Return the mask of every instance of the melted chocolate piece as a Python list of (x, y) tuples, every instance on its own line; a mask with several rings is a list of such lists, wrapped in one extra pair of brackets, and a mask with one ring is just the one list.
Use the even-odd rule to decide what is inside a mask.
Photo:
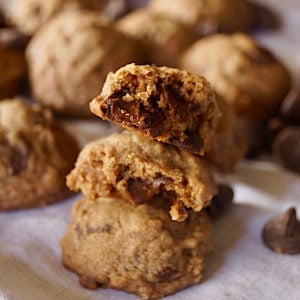
[(160, 189), (160, 187), (155, 187), (151, 182), (144, 180), (141, 178), (129, 178), (127, 182), (127, 187), (128, 191), (132, 197), (133, 200), (136, 205), (139, 205), (144, 203), (152, 199), (155, 195), (159, 193)]

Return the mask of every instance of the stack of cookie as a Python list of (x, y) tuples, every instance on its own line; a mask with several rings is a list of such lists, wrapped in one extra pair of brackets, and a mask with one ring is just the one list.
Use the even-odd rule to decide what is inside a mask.
[[(204, 255), (212, 249), (210, 221), (203, 209), (210, 204), (216, 189), (212, 174), (213, 160), (213, 148), (221, 144), (221, 139), (234, 148), (236, 140), (228, 138), (229, 134), (228, 127), (222, 125), (220, 109), (214, 93), (207, 81), (202, 77), (172, 68), (130, 64), (108, 75), (100, 96), (94, 99), (90, 105), (92, 112), (104, 119), (110, 120), (129, 130), (87, 144), (79, 155), (75, 169), (67, 176), (67, 185), (73, 190), (83, 192), (85, 199), (78, 201), (73, 208), (73, 217), (62, 243), (64, 265), (78, 274), (82, 285), (89, 288), (95, 288), (102, 286), (123, 290), (147, 298), (158, 298), (175, 292), (187, 286), (199, 283), (202, 279), (204, 267)], [(234, 164), (240, 154), (236, 152), (236, 157), (230, 161)]]

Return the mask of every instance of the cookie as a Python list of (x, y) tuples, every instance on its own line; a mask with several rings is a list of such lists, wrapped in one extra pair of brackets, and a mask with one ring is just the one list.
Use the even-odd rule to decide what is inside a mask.
[(129, 204), (116, 198), (99, 198), (94, 201), (84, 199), (77, 202), (73, 205), (72, 219), (66, 234), (61, 242), (64, 266), (77, 274), (80, 282), (84, 287), (92, 289), (99, 287), (108, 287), (136, 294), (145, 299), (156, 299), (176, 292), (188, 286), (198, 284), (203, 277), (204, 265), (204, 256), (212, 249), (211, 224), (205, 212), (196, 213), (192, 212), (186, 221), (180, 223), (171, 221), (165, 208), (166, 202), (158, 197), (154, 202), (134, 208)]
[(212, 165), (217, 172), (225, 174), (233, 172), (240, 161), (245, 155), (247, 150), (247, 140), (243, 134), (240, 129), (240, 123), (232, 107), (228, 104), (219, 96), (216, 97), (221, 114), (213, 141), (212, 148), (206, 153), (205, 157)]
[(159, 67), (147, 65), (141, 65), (129, 64), (108, 75), (104, 84), (101, 94), (90, 103), (91, 111), (98, 116), (105, 120), (109, 120), (127, 129), (137, 131), (138, 133), (156, 140), (174, 145), (180, 148), (185, 149), (197, 154), (202, 155), (210, 148), (217, 124), (219, 116), (219, 110), (215, 98), (215, 94), (208, 83), (203, 77), (191, 74), (185, 71), (167, 67)]
[(162, 66), (168, 66), (177, 67), (181, 52), (197, 40), (197, 35), (193, 28), (174, 19), (164, 15), (153, 12), (145, 8), (141, 9), (138, 9), (126, 15), (116, 22), (116, 27), (122, 32), (137, 40), (143, 46), (147, 59), (147, 63), (151, 63)]
[(204, 207), (208, 205), (215, 191), (215, 185), (206, 162), (200, 157), (183, 150), (179, 150), (175, 147), (146, 138), (129, 131), (123, 131), (90, 143), (84, 147), (79, 156), (75, 167), (67, 177), (67, 184), (69, 188), (75, 191), (81, 190), (89, 199), (95, 199), (100, 196), (116, 196), (137, 206), (153, 199), (156, 195), (163, 194), (169, 203), (172, 220), (183, 221), (187, 215), (186, 208), (191, 208), (196, 211), (200, 211)]
[(55, 122), (50, 111), (42, 109), (39, 105), (31, 107), (20, 100), (16, 99), (7, 99), (0, 102), (0, 210), (6, 210), (42, 206), (62, 199), (71, 194), (65, 185), (65, 176), (72, 169), (79, 150), (76, 141)]
[(9, 30), (4, 28), (0, 30), (0, 99), (13, 96), (20, 93), (24, 79), (27, 71), (25, 58), (22, 49), (11, 40), (13, 39), (9, 39)]
[(79, 11), (69, 11), (54, 18), (42, 28), (31, 40), (27, 48), (27, 57), (31, 84), (34, 96), (41, 103), (61, 113), (81, 117), (91, 117), (88, 102), (98, 94), (108, 72), (112, 71), (129, 62), (138, 61), (139, 51), (134, 42), (124, 36), (113, 28), (107, 19), (101, 18), (98, 13)]
[(184, 54), (181, 61), (180, 66), (187, 71), (202, 75), (206, 77), (216, 91), (223, 97), (225, 101), (231, 104), (239, 115), (243, 115), (259, 122), (267, 119), (274, 115), (291, 86), (291, 79), (288, 71), (285, 67), (274, 55), (264, 48), (263, 48), (249, 36), (240, 33), (231, 35), (219, 34), (204, 38), (193, 44)]
[(102, 13), (112, 17), (124, 12), (126, 8), (125, 4), (125, 0), (100, 0), (102, 1), (94, 0), (53, 0), (49, 1), (39, 0), (0, 0), (0, 9), (2, 12), (7, 23), (19, 29), (24, 34), (30, 36), (34, 35), (40, 28), (43, 25), (60, 12), (71, 9), (87, 9), (97, 11), (98, 13)]
[(201, 0), (173, 0), (171, 4), (169, 0), (151, 0), (148, 8), (156, 12), (162, 13), (177, 19), (187, 24), (194, 26), (200, 35), (205, 34), (209, 34), (217, 32), (225, 32), (246, 31), (252, 28), (254, 21), (254, 10), (248, 1), (244, 0), (211, 0), (207, 1)]

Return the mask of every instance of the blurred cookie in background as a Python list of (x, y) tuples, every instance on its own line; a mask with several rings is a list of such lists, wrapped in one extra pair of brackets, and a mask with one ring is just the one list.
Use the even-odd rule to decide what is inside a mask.
[(74, 138), (63, 129), (54, 119), (50, 111), (44, 109), (38, 105), (30, 106), (20, 99), (5, 99), (0, 102), (0, 210), (8, 210), (41, 206), (61, 200), (71, 194), (65, 184), (65, 176), (72, 169), (79, 150), (77, 143)]
[(88, 104), (92, 98), (99, 94), (107, 74), (111, 71), (115, 70), (121, 66), (131, 62), (136, 62), (140, 60), (140, 50), (132, 40), (113, 28), (109, 20), (104, 17), (100, 17), (98, 13), (77, 10), (63, 13), (54, 18), (49, 22), (31, 39), (26, 52), (29, 70), (29, 76), (33, 94), (36, 100), (58, 112), (68, 115), (83, 117), (92, 117)]
[(195, 42), (198, 37), (194, 29), (194, 28), (164, 14), (153, 12), (146, 8), (140, 8), (124, 16), (124, 17), (117, 21), (116, 26), (117, 29), (135, 39), (140, 43), (144, 50), (147, 58), (147, 63), (152, 63), (163, 66), (163, 65), (175, 67), (178, 65), (178, 61), (183, 50), (184, 50), (194, 42)]
[(269, 51), (261, 46), (256, 41), (246, 34), (237, 33), (232, 35), (220, 34), (207, 37), (200, 40), (195, 43), (183, 53), (180, 67), (187, 70), (206, 77), (216, 91), (223, 97), (226, 102), (231, 104), (236, 112), (240, 115), (243, 115), (257, 121), (263, 121), (268, 119), (275, 114), (284, 98), (291, 88), (291, 78), (289, 72), (282, 62)]
[(100, 0), (102, 1), (94, 0), (53, 0), (49, 1), (39, 0), (0, 0), (0, 10), (4, 17), (5, 21), (8, 25), (16, 27), (19, 31), (26, 35), (31, 36), (40, 29), (40, 27), (48, 21), (58, 13), (64, 10), (75, 9), (84, 9), (93, 10), (104, 13), (109, 17), (113, 18), (125, 12), (126, 8), (125, 0)]
[(148, 5), (151, 10), (168, 15), (194, 27), (200, 35), (210, 34), (217, 32), (225, 32), (246, 31), (252, 28), (254, 21), (254, 12), (251, 4), (245, 0), (176, 0), (150, 0)]

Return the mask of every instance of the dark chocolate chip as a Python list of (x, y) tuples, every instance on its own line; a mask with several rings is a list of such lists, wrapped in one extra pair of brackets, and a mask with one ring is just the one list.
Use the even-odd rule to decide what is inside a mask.
[(280, 28), (281, 24), (281, 21), (278, 15), (273, 11), (268, 8), (257, 3), (250, 4), (253, 6), (253, 12), (254, 18), (253, 25), (253, 29), (258, 30), (256, 29), (265, 30), (272, 30)]
[(6, 47), (17, 50), (24, 50), (29, 41), (29, 37), (25, 36), (15, 29), (11, 28), (4, 28), (0, 29), (0, 45), (4, 45)]
[(232, 206), (234, 193), (230, 186), (226, 185), (218, 185), (218, 192), (213, 198), (210, 205), (206, 207), (206, 211), (213, 220), (214, 220), (221, 216), (222, 215)]
[(1, 12), (0, 13), (0, 28), (5, 27), (5, 21), (3, 16)]
[(251, 59), (251, 61), (257, 64), (267, 64), (272, 63), (275, 61), (275, 57), (274, 56), (269, 50), (263, 48), (259, 48), (259, 47), (251, 51), (244, 51), (244, 53), (247, 57)]
[(287, 127), (280, 132), (276, 137), (272, 145), (272, 149), (273, 157), (282, 165), (288, 169), (300, 173), (300, 127)]
[(176, 272), (172, 269), (168, 267), (159, 272), (158, 273), (156, 276), (158, 280), (158, 282), (164, 282), (170, 280), (175, 273)]
[(146, 131), (150, 136), (154, 138), (161, 135), (163, 133), (164, 129), (164, 118), (165, 120), (164, 113), (161, 111), (157, 110), (156, 113), (144, 113), (140, 119), (139, 129), (143, 131)]
[(100, 225), (96, 227), (88, 227), (87, 230), (87, 234), (100, 233), (110, 233), (112, 230), (112, 226), (109, 224), (102, 224), (104, 225)]
[(264, 148), (268, 151), (272, 150), (271, 149), (272, 144), (277, 135), (285, 128), (287, 127), (287, 123), (285, 121), (278, 117), (274, 117), (269, 120), (268, 121), (265, 125), (263, 131), (263, 138)]
[(258, 157), (262, 152), (264, 147), (263, 136), (263, 131), (264, 133), (262, 126), (259, 125), (254, 128), (252, 132), (250, 132), (249, 143), (249, 147), (246, 153), (245, 158), (248, 159), (254, 159)]
[(99, 283), (95, 280), (91, 278), (81, 275), (79, 275), (79, 281), (80, 285), (84, 287), (85, 288), (93, 290), (97, 289), (102, 285)]
[(287, 121), (295, 125), (300, 125), (300, 91), (297, 91), (293, 90), (295, 91), (290, 92), (287, 96), (283, 101), (280, 108), (280, 115)]
[(29, 158), (29, 154), (27, 150), (23, 150), (15, 147), (15, 148), (12, 149), (12, 155), (11, 162), (14, 175), (16, 175), (18, 174), (27, 168), (28, 158)]
[(300, 254), (300, 223), (297, 219), (296, 213), (296, 209), (292, 207), (287, 210), (283, 215), (276, 217), (272, 219), (266, 223), (263, 229), (262, 235), (264, 243), (268, 247), (273, 251), (277, 253), (286, 254)]
[(199, 136), (198, 132), (191, 130), (185, 130), (186, 139), (182, 141), (179, 138), (175, 137), (171, 138), (169, 143), (179, 148), (188, 150), (189, 151), (196, 153), (200, 153), (203, 149), (204, 145), (203, 139)]
[(134, 101), (130, 101), (130, 102), (118, 99), (112, 98), (111, 98), (107, 101), (108, 109), (106, 110), (106, 114), (108, 118), (116, 122), (121, 124), (123, 123), (129, 126), (133, 126), (136, 127), (139, 125), (139, 121), (141, 113), (141, 110), (140, 103)]
[(137, 205), (143, 204), (144, 203), (150, 200), (156, 195), (160, 192), (160, 186), (154, 186), (151, 182), (144, 180), (141, 178), (129, 178), (127, 182), (127, 188), (132, 198), (133, 202)]

